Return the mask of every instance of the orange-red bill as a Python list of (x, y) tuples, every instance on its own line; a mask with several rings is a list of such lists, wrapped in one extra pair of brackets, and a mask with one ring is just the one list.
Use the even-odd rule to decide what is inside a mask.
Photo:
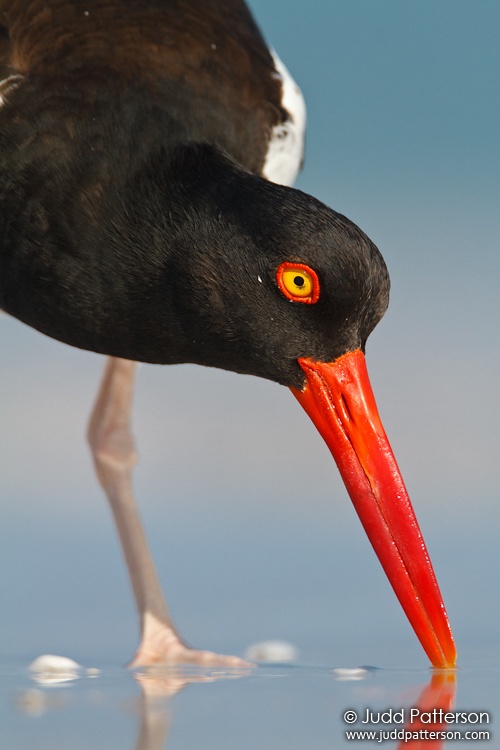
[(434, 667), (451, 669), (456, 663), (456, 650), (447, 615), (432, 565), (405, 486), (379, 416), (369, 380), (363, 353), (357, 350), (346, 354), (331, 363), (315, 361), (308, 358), (299, 359), (299, 363), (306, 376), (306, 383), (302, 391), (291, 389), (322, 435), (334, 457), (357, 513), (392, 586), (415, 632)]

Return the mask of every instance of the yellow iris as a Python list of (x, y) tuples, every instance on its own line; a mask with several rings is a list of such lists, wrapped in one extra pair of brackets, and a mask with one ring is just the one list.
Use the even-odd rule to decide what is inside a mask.
[(314, 283), (312, 276), (306, 271), (302, 269), (287, 268), (284, 269), (281, 277), (283, 285), (291, 295), (299, 297), (309, 297), (313, 293)]

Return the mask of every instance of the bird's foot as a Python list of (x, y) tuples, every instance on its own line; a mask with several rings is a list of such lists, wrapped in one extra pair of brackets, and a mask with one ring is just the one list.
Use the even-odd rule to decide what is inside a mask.
[(128, 666), (132, 668), (140, 667), (170, 665), (189, 665), (201, 667), (213, 667), (237, 669), (252, 669), (255, 665), (237, 656), (224, 655), (213, 652), (191, 648), (181, 643), (174, 648), (169, 644), (168, 648), (162, 649), (152, 648), (141, 643), (133, 659)]
[(128, 666), (132, 668), (140, 667), (170, 665), (192, 665), (200, 667), (213, 667), (237, 669), (244, 669), (253, 668), (255, 665), (239, 657), (219, 654), (214, 652), (195, 649), (188, 646), (182, 641), (173, 628), (157, 620), (150, 621), (134, 657)]

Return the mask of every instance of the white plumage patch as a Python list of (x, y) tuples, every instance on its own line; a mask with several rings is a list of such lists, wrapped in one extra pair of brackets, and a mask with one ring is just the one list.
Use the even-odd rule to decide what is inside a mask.
[(276, 53), (271, 50), (276, 70), (276, 76), (282, 81), (282, 96), (281, 105), (288, 114), (289, 118), (284, 122), (274, 126), (269, 144), (262, 175), (270, 181), (285, 185), (292, 185), (296, 178), (301, 166), (303, 157), (306, 120), (306, 111), (304, 99), (301, 91)]
[(0, 81), (0, 107), (5, 103), (8, 93), (17, 87), (23, 80), (23, 76), (18, 74), (14, 74)]

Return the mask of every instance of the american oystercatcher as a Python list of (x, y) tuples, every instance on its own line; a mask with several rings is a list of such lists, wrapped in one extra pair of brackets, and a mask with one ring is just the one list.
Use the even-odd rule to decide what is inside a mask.
[(0, 305), (6, 312), (47, 335), (74, 346), (109, 355), (104, 377), (88, 430), (97, 472), (115, 517), (139, 613), (142, 636), (132, 665), (175, 662), (239, 665), (241, 660), (190, 648), (181, 640), (168, 611), (133, 498), (132, 479), (135, 451), (129, 426), (136, 361), (164, 364), (190, 362), (256, 375), (288, 386), (312, 418), (332, 452), (363, 525), (407, 615), (434, 667), (451, 667), (455, 662), (455, 647), (439, 589), (410, 501), (377, 413), (366, 370), (364, 353), (366, 340), (388, 305), (389, 277), (379, 250), (355, 224), (311, 197), (290, 187), (301, 165), (305, 116), (302, 95), (276, 54), (267, 47), (243, 0), (2, 0), (1, 7), (0, 207), (1, 227)]

